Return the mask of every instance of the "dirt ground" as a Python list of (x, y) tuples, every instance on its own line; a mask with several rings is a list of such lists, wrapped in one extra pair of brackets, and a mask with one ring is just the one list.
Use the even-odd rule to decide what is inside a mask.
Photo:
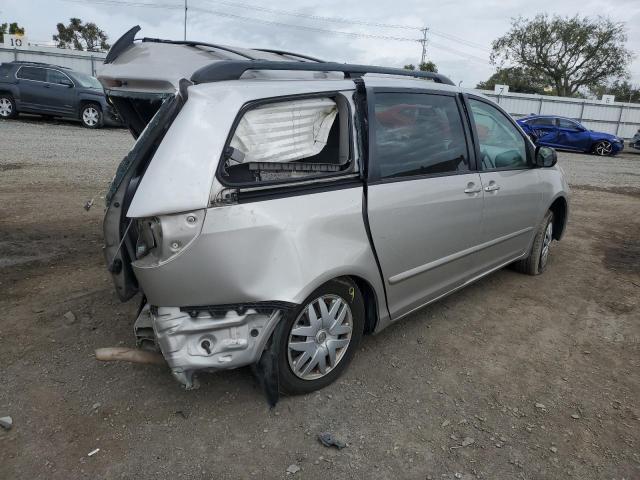
[[(119, 160), (133, 143), (122, 129), (90, 131), (69, 123), (0, 120), (0, 350), (0, 416), (11, 415), (14, 423), (11, 431), (0, 430), (0, 479), (162, 479), (319, 478), (416, 479), (640, 479), (640, 154), (629, 153), (610, 159), (563, 153), (560, 162), (573, 185), (570, 223), (564, 241), (554, 244), (549, 267), (543, 276), (529, 277), (505, 269), (424, 309), (375, 336), (368, 336), (342, 380), (313, 395), (284, 398), (270, 411), (249, 369), (200, 376), (202, 387), (196, 391), (183, 391), (164, 367), (98, 363), (92, 355), (96, 347), (134, 345), (132, 325), (137, 304), (118, 302), (101, 255), (102, 196)], [(321, 446), (316, 435), (328, 430), (349, 444), (341, 451)], [(93, 197), (96, 203), (87, 213), (82, 205)]]

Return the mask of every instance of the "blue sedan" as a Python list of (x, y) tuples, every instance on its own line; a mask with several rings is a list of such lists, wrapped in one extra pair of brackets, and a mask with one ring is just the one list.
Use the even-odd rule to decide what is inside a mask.
[(602, 156), (615, 155), (624, 149), (623, 139), (607, 133), (592, 131), (572, 119), (555, 116), (532, 115), (516, 121), (530, 137), (534, 140), (536, 144), (553, 147), (559, 149), (593, 153)]

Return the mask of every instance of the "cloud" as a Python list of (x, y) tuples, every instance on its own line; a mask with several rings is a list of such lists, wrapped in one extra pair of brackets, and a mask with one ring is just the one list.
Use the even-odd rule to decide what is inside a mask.
[[(537, 0), (534, 12), (530, 0), (485, 0), (481, 1), (415, 0), (384, 1), (306, 0), (294, 3), (283, 0), (273, 0), (267, 4), (269, 9), (303, 12), (314, 15), (366, 20), (372, 22), (431, 27), (426, 55), (437, 64), (440, 70), (454, 80), (470, 87), (487, 78), (495, 69), (488, 62), (491, 41), (506, 31), (512, 17), (533, 15), (538, 12), (565, 15), (579, 14), (596, 16), (602, 13), (602, 3), (598, 0)], [(209, 42), (240, 46), (287, 49), (329, 60), (399, 66), (409, 63), (418, 64), (422, 46), (416, 41), (394, 41), (375, 38), (353, 38), (345, 35), (311, 30), (303, 27), (355, 32), (372, 35), (420, 38), (419, 30), (391, 29), (346, 22), (327, 22), (245, 8), (230, 7), (229, 2), (262, 5), (258, 0), (227, 0), (219, 2), (207, 0), (188, 0), (188, 38)], [(66, 22), (72, 16), (95, 22), (105, 30), (113, 41), (133, 25), (140, 24), (144, 36), (181, 39), (183, 34), (182, 0), (160, 0), (153, 2), (157, 7), (172, 5), (175, 9), (111, 5), (63, 0), (38, 1), (34, 0), (4, 0), (0, 15), (25, 26), (30, 39), (38, 41), (50, 40), (57, 22)], [(629, 37), (628, 48), (640, 52), (640, 3), (636, 0), (613, 0), (608, 3), (607, 14), (616, 20), (627, 22)], [(636, 58), (630, 68), (633, 82), (640, 83), (640, 58)], [(210, 14), (202, 10), (208, 10), (258, 19), (254, 21)], [(297, 29), (266, 22), (292, 23)], [(152, 0), (131, 0), (129, 3), (152, 2)]]

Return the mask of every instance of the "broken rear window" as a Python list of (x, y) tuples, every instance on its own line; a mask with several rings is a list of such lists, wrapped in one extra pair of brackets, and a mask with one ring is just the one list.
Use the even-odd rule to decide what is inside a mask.
[(300, 99), (264, 104), (246, 111), (240, 119), (224, 156), (220, 179), (229, 184), (244, 184), (289, 181), (294, 179), (341, 174), (351, 170), (348, 103), (343, 96)]

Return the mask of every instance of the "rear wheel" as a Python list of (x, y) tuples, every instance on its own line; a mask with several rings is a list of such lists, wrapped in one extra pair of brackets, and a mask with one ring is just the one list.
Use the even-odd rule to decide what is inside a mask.
[(362, 336), (364, 324), (364, 301), (358, 288), (349, 278), (340, 278), (329, 282), (314, 291), (293, 314), (287, 318), (285, 328), (281, 329), (280, 338), (276, 339), (279, 343), (279, 350), (278, 366), (281, 392), (291, 394), (299, 394), (311, 392), (325, 387), (337, 379), (347, 367), (355, 353)]
[(523, 273), (531, 275), (537, 275), (542, 273), (545, 269), (547, 265), (550, 251), (550, 247), (553, 240), (553, 212), (548, 211), (545, 216), (535, 236), (531, 251), (528, 257), (520, 260), (513, 264), (515, 269)]
[(90, 103), (83, 106), (80, 113), (80, 119), (84, 127), (89, 128), (98, 128), (102, 126), (103, 121), (103, 117), (102, 112), (100, 108), (97, 104)]
[(17, 116), (16, 104), (12, 96), (8, 94), (0, 94), (0, 118), (13, 118)]
[(613, 151), (613, 147), (611, 143), (612, 142), (607, 141), (606, 139), (595, 144), (593, 151), (596, 155), (601, 156), (607, 156), (611, 155)]

